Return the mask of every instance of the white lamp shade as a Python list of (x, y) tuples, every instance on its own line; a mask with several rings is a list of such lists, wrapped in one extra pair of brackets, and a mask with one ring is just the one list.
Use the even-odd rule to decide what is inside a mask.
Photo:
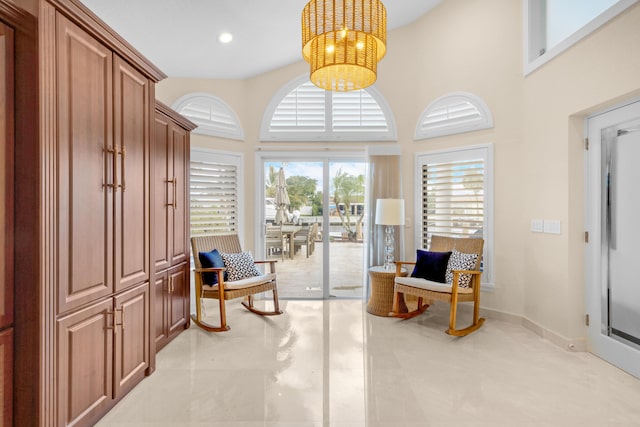
[(404, 199), (377, 199), (376, 206), (375, 224), (382, 225), (404, 225), (405, 218), (404, 203)]

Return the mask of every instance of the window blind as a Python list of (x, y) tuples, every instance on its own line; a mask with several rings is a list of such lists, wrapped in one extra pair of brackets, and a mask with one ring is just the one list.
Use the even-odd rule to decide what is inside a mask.
[(299, 86), (288, 94), (280, 103), (276, 109), (271, 120), (270, 127), (270, 131), (307, 131), (320, 132), (325, 130), (325, 91), (308, 82)]
[(228, 165), (202, 160), (192, 160), (190, 167), (190, 198), (191, 220), (191, 235), (235, 233), (238, 231), (238, 173), (236, 165)]
[(355, 131), (388, 132), (388, 127), (385, 115), (378, 104), (369, 93), (364, 90), (347, 92), (336, 92), (332, 93), (332, 129), (335, 131)]
[(436, 234), (454, 237), (483, 237), (484, 227), (485, 185), (485, 165), (483, 159), (469, 160), (426, 164), (422, 166), (422, 173), (423, 247), (428, 247), (431, 235)]

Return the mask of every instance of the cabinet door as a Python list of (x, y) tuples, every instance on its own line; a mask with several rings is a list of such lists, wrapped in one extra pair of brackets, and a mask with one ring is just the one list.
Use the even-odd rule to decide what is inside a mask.
[(13, 329), (11, 328), (0, 333), (0, 425), (5, 426), (11, 426), (13, 422), (12, 418), (13, 378)]
[(168, 335), (171, 337), (178, 334), (184, 329), (189, 317), (189, 284), (188, 280), (189, 276), (189, 267), (186, 262), (178, 267), (174, 268), (169, 271), (169, 292), (168, 294), (170, 299), (168, 307), (169, 311), (168, 322)]
[(156, 345), (156, 351), (159, 351), (166, 343), (168, 339), (167, 323), (168, 303), (169, 300), (168, 295), (168, 271), (163, 271), (165, 272), (156, 275), (156, 280), (153, 293), (154, 317), (154, 327), (155, 333), (154, 337)]
[(115, 320), (113, 310), (113, 299), (107, 299), (58, 320), (57, 325), (57, 343), (58, 425), (91, 425), (108, 409), (113, 399), (113, 326)]
[(113, 276), (112, 261), (113, 246), (112, 219), (113, 174), (112, 135), (112, 52), (62, 15), (57, 13), (56, 20), (58, 112), (57, 117), (58, 131), (57, 164), (57, 187), (44, 190), (55, 192), (57, 199), (58, 238), (56, 255), (58, 275), (58, 312), (62, 313), (113, 292), (112, 281)]
[(144, 283), (115, 297), (115, 303), (116, 321), (114, 355), (115, 360), (114, 369), (114, 398), (119, 399), (144, 378), (146, 368), (149, 366), (149, 283)]
[(171, 256), (172, 265), (187, 261), (190, 253), (189, 244), (189, 164), (189, 133), (176, 125), (172, 125), (171, 163), (174, 191), (173, 190), (174, 199), (174, 206), (172, 222), (172, 251)]
[(157, 112), (155, 116), (155, 139), (152, 146), (153, 180), (153, 206), (152, 213), (154, 217), (154, 228), (153, 237), (155, 264), (156, 271), (161, 271), (171, 266), (170, 258), (172, 233), (170, 225), (173, 220), (173, 182), (169, 181), (174, 173), (170, 169), (169, 152), (171, 133), (171, 120), (164, 114)]
[(150, 83), (144, 76), (119, 57), (114, 55), (114, 146), (117, 154), (116, 171), (118, 187), (115, 192), (115, 282), (116, 292), (149, 279), (149, 183), (150, 99)]

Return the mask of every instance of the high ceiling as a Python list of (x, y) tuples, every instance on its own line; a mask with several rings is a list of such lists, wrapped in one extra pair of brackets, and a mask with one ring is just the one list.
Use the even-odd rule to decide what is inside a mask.
[[(301, 60), (301, 33), (300, 26), (301, 12), (308, 0), (81, 0), (84, 4), (170, 77), (238, 79), (248, 78)], [(385, 0), (388, 18), (388, 31), (412, 23), (443, 0)], [(226, 45), (216, 40), (221, 32), (231, 32), (234, 40)]]

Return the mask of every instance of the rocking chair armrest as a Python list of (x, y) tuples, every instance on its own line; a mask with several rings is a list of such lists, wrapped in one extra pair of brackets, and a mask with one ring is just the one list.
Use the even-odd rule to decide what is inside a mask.
[(457, 273), (463, 274), (467, 274), (480, 275), (482, 272), (478, 270), (452, 270), (452, 273), (459, 272)]
[(202, 268), (194, 268), (193, 272), (198, 273), (213, 272), (224, 271), (227, 269), (223, 267), (209, 267), (205, 268), (201, 267)]
[(255, 261), (254, 259), (254, 264), (269, 264), (269, 269), (271, 273), (275, 273), (275, 268), (276, 268), (275, 264), (277, 263), (277, 260), (265, 260)]
[(417, 262), (401, 261), (395, 261), (396, 267), (396, 277), (400, 277), (402, 274), (402, 266), (405, 265), (415, 265), (416, 263)]

